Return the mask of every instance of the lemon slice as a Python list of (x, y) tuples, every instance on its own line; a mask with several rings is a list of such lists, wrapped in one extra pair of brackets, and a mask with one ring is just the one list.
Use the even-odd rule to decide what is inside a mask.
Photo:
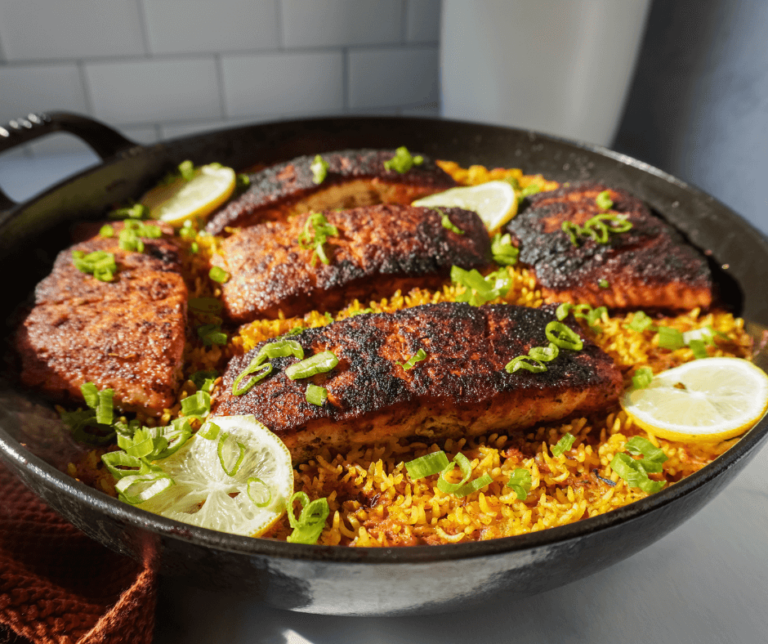
[(732, 438), (743, 433), (757, 422), (768, 409), (768, 376), (762, 370), (746, 360), (722, 357), (697, 360), (655, 375), (649, 387), (642, 389), (631, 389), (625, 393), (621, 401), (622, 407), (639, 426), (658, 436), (671, 440), (685, 442), (712, 442)]
[(239, 535), (258, 536), (271, 527), (284, 513), (293, 491), (293, 471), (290, 454), (281, 440), (251, 416), (223, 416), (210, 419), (219, 428), (218, 432), (208, 423), (175, 453), (165, 459), (154, 462), (175, 481), (169, 488), (137, 506), (168, 518), (197, 526)]
[(490, 233), (494, 233), (503, 225), (513, 218), (517, 212), (518, 203), (513, 186), (505, 181), (492, 181), (474, 186), (453, 188), (441, 193), (434, 194), (416, 201), (411, 205), (431, 208), (438, 207), (456, 207), (476, 212), (486, 226)]
[(233, 169), (216, 164), (196, 168), (193, 178), (188, 181), (181, 177), (166, 185), (159, 185), (148, 192), (141, 198), (141, 203), (149, 209), (151, 218), (175, 225), (193, 217), (205, 217), (225, 202), (233, 193), (236, 183), (236, 175)]

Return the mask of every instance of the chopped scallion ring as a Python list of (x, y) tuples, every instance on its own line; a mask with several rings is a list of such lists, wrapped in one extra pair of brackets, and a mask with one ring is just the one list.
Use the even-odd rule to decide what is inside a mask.
[(117, 267), (114, 254), (103, 251), (96, 251), (86, 254), (82, 251), (72, 251), (73, 263), (79, 271), (93, 275), (96, 280), (108, 282), (114, 281), (115, 274), (117, 273)]
[(98, 405), (96, 409), (96, 417), (97, 423), (105, 425), (111, 425), (113, 421), (113, 401), (114, 391), (111, 389), (105, 389), (99, 392), (98, 401)]
[(395, 154), (392, 158), (384, 163), (384, 168), (387, 170), (393, 170), (401, 174), (408, 172), (415, 164), (417, 166), (423, 164), (423, 157), (419, 155), (413, 157), (407, 148), (408, 147), (402, 146), (396, 149)]
[(115, 488), (118, 493), (120, 500), (133, 505), (137, 505), (150, 499), (164, 491), (174, 484), (173, 478), (159, 471), (151, 471), (146, 473), (125, 476), (116, 482)]
[(228, 281), (231, 275), (225, 270), (218, 266), (213, 266), (209, 272), (209, 278), (218, 283), (222, 284)]
[(466, 291), (455, 298), (457, 302), (466, 302), (473, 306), (480, 306), (491, 300), (506, 296), (511, 286), (511, 279), (506, 269), (501, 269), (484, 277), (475, 269), (467, 271), (457, 266), (451, 266), (451, 282), (465, 287)]
[(552, 447), (551, 451), (555, 457), (559, 457), (572, 448), (575, 438), (572, 434), (566, 432), (560, 439), (556, 445)]
[[(273, 365), (269, 363), (263, 364), (257, 362), (259, 355), (251, 361), (248, 367), (234, 380), (232, 388), (232, 395), (237, 396), (245, 394), (259, 382), (268, 376), (273, 371)], [(244, 386), (240, 387), (240, 383), (248, 375), (253, 375)]]
[(299, 244), (302, 249), (308, 250), (312, 249), (313, 253), (311, 259), (311, 263), (314, 267), (316, 258), (320, 259), (322, 263), (328, 265), (330, 261), (325, 252), (324, 246), (329, 236), (338, 236), (338, 230), (336, 226), (330, 225), (324, 215), (320, 213), (310, 213), (303, 229), (298, 238)]
[(599, 193), (595, 200), (597, 206), (602, 210), (610, 210), (613, 206), (613, 202), (610, 196), (610, 190), (606, 190), (600, 193)]
[(304, 351), (302, 346), (297, 342), (293, 340), (282, 339), (270, 343), (262, 347), (259, 353), (269, 359), (292, 356), (302, 360), (304, 357)]
[(643, 461), (634, 459), (626, 453), (617, 453), (611, 461), (610, 466), (626, 483), (630, 487), (636, 487), (648, 493), (655, 493), (659, 491), (666, 485), (666, 481), (655, 481), (650, 479), (646, 470), (643, 465)]
[(99, 236), (106, 238), (110, 238), (114, 236), (114, 230), (113, 226), (107, 224), (102, 226), (99, 232)]
[(313, 174), (313, 183), (317, 185), (322, 184), (326, 177), (329, 165), (319, 154), (315, 156), (310, 168)]
[(246, 492), (249, 499), (253, 502), (256, 507), (262, 508), (268, 506), (272, 499), (272, 493), (269, 487), (259, 477), (249, 477), (246, 482)]
[(119, 480), (125, 476), (134, 475), (142, 473), (143, 461), (139, 458), (130, 455), (123, 451), (114, 451), (102, 455), (102, 461), (115, 479)]
[(440, 209), (438, 208), (434, 208), (438, 213), (442, 215), (441, 221), (441, 225), (445, 228), (459, 235), (464, 235), (465, 231), (462, 230), (452, 223), (449, 216)]
[(669, 327), (658, 327), (658, 347), (673, 351), (681, 348), (685, 346), (683, 335), (679, 330)]
[(395, 363), (402, 367), (405, 371), (412, 369), (417, 363), (422, 361), (426, 359), (427, 355), (423, 349), (420, 349), (404, 363), (398, 361)]
[(528, 355), (526, 356), (517, 356), (505, 365), (505, 370), (511, 374), (516, 373), (518, 370), (523, 369), (533, 373), (541, 373), (547, 371), (547, 368), (541, 360)]
[(547, 347), (532, 347), (529, 351), (528, 356), (540, 362), (550, 362), (557, 358), (559, 354), (559, 349), (557, 345), (551, 342)]
[[(437, 483), (438, 489), (447, 494), (453, 494), (469, 482), (472, 471), (471, 463), (466, 456), (460, 452), (456, 454), (453, 460), (441, 473)], [(445, 475), (454, 469), (457, 464), (462, 475), (462, 480), (458, 483), (450, 483), (445, 479)]]
[(318, 406), (322, 406), (328, 398), (328, 392), (326, 388), (309, 383), (306, 392), (306, 399), (308, 403)]
[(307, 378), (320, 373), (324, 373), (333, 369), (339, 362), (338, 358), (330, 351), (325, 351), (293, 364), (286, 368), (285, 373), (288, 378), (292, 380)]
[(598, 282), (598, 286), (602, 289), (606, 289), (610, 288), (610, 286), (609, 282), (605, 279), (600, 279)]
[(236, 475), (245, 456), (245, 446), (239, 442), (235, 443), (238, 449), (238, 454), (235, 458), (235, 462), (228, 468), (226, 461), (232, 461), (231, 452), (231, 448), (228, 450), (231, 454), (225, 454), (225, 446), (228, 445), (227, 440), (230, 435), (226, 432), (220, 432), (217, 447), (217, 455), (222, 468), (228, 476), (233, 477)]
[(650, 440), (640, 436), (635, 436), (628, 441), (625, 446), (625, 450), (629, 453), (636, 456), (644, 456), (641, 462), (646, 472), (651, 473), (662, 473), (663, 465), (668, 459), (662, 450), (654, 445)]
[(525, 501), (532, 485), (532, 478), (529, 470), (522, 468), (518, 468), (514, 470), (505, 486), (513, 490), (520, 501)]
[(633, 315), (632, 321), (625, 327), (636, 332), (641, 333), (647, 330), (654, 330), (653, 320), (643, 311), (636, 311)]
[(215, 423), (211, 421), (208, 421), (198, 430), (197, 435), (202, 438), (209, 440), (215, 440), (219, 437), (220, 431), (220, 426)]
[(632, 384), (635, 389), (642, 389), (646, 388), (651, 384), (653, 377), (653, 371), (648, 367), (640, 367), (632, 377)]
[(709, 357), (707, 350), (707, 346), (704, 340), (698, 339), (692, 339), (688, 344), (689, 348), (692, 350), (693, 354), (696, 359), (703, 359)]
[[(313, 544), (319, 539), (330, 511), (327, 500), (323, 498), (310, 502), (307, 494), (303, 492), (295, 492), (291, 498), (288, 505), (287, 512), (290, 525), (294, 531), (287, 537), (287, 541), (292, 543)], [(298, 520), (295, 516), (293, 506), (296, 500), (303, 506)]]
[(221, 345), (226, 345), (228, 340), (227, 334), (221, 330), (221, 324), (205, 324), (207, 325), (202, 325), (197, 328), (197, 334), (205, 346), (210, 346), (214, 344)]
[(550, 321), (545, 328), (545, 333), (548, 340), (560, 347), (558, 348), (579, 351), (583, 349), (583, 341), (578, 334), (561, 322), (557, 321)]
[(422, 478), (439, 473), (446, 469), (449, 465), (449, 461), (444, 451), (437, 451), (415, 459), (405, 463), (406, 470), (411, 480), (416, 481)]
[(210, 411), (211, 396), (206, 392), (199, 390), (194, 394), (185, 398), (181, 402), (181, 411), (184, 416), (190, 416), (203, 417), (207, 415)]
[(491, 249), (494, 262), (499, 265), (506, 266), (511, 266), (517, 264), (519, 253), (519, 249), (511, 244), (511, 234), (505, 234), (497, 233), (492, 240)]
[(149, 218), (149, 209), (144, 205), (137, 203), (132, 206), (118, 209), (111, 211), (108, 215), (108, 219), (121, 220), (125, 219), (130, 220), (144, 220)]

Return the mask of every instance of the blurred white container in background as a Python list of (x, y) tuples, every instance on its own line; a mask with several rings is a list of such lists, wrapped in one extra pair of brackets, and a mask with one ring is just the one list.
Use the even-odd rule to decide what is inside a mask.
[(649, 0), (443, 0), (441, 52), (442, 113), (445, 117), (533, 129), (587, 142), (610, 145), (617, 127), (643, 35)]

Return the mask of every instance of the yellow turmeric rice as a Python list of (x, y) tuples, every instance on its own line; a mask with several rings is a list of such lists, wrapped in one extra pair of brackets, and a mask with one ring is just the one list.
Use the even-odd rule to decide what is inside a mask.
[[(560, 424), (539, 426), (523, 434), (494, 434), (476, 439), (433, 443), (395, 440), (342, 454), (325, 451), (295, 469), (295, 490), (306, 492), (311, 499), (326, 497), (331, 513), (318, 543), (330, 545), (383, 546), (454, 543), (525, 534), (599, 515), (646, 497), (648, 493), (629, 487), (608, 465), (632, 436), (645, 436), (668, 456), (662, 473), (652, 477), (672, 484), (704, 467), (739, 439), (715, 443), (683, 444), (657, 438), (636, 426), (618, 407)], [(297, 327), (318, 327), (368, 308), (375, 312), (389, 312), (428, 303), (453, 301), (464, 289), (447, 283), (441, 290), (416, 289), (375, 302), (353, 302), (334, 314), (309, 313), (300, 318), (259, 319), (236, 330), (226, 347), (205, 347), (197, 340), (188, 342), (185, 357), (185, 376), (200, 370), (223, 369), (229, 357)], [(627, 327), (634, 313), (604, 317), (596, 324), (602, 332), (594, 334), (584, 322), (584, 330), (612, 357), (623, 372), (627, 385), (638, 368), (649, 367), (656, 373), (695, 359), (689, 347), (673, 351), (659, 349), (654, 331), (637, 332)], [(493, 482), (482, 491), (460, 498), (437, 490), (437, 475), (410, 482), (404, 463), (441, 448), (451, 458), (461, 450), (472, 462), (474, 476), (488, 473)], [(741, 319), (720, 310), (705, 314), (696, 309), (682, 315), (660, 319), (658, 324), (686, 331), (710, 325), (721, 334), (715, 347), (708, 347), (709, 355), (750, 358), (752, 342)], [(534, 185), (546, 191), (559, 185), (540, 176), (527, 176), (517, 169), (487, 169), (479, 165), (465, 169), (450, 161), (438, 163), (461, 184), (474, 185), (492, 180), (513, 179), (523, 188)], [(190, 254), (185, 267), (191, 297), (218, 297), (216, 286), (208, 277), (208, 259), (220, 240), (200, 232), (195, 239), (199, 252)], [(536, 307), (543, 305), (534, 275), (525, 268), (507, 267), (513, 285), (501, 302)], [(99, 460), (103, 450), (93, 450), (79, 462), (70, 464), (70, 473), (114, 496), (114, 482)], [(505, 485), (516, 468), (526, 468), (532, 476), (531, 490), (523, 502)], [(180, 413), (180, 400), (196, 391), (188, 380), (180, 392), (179, 401), (159, 419), (141, 418), (144, 424), (167, 423)], [(572, 449), (557, 457), (551, 449), (566, 432), (576, 437)], [(286, 517), (264, 537), (284, 540), (291, 531)], [(190, 310), (192, 325), (222, 321), (215, 316)]]

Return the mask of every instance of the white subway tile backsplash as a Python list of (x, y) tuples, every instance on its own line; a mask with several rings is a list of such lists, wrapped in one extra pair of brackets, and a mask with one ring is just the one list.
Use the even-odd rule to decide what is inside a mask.
[(94, 154), (90, 147), (81, 139), (73, 135), (66, 133), (56, 133), (34, 141), (29, 144), (32, 153), (35, 157), (39, 157), (74, 154), (77, 155), (84, 155), (90, 152)]
[(24, 116), (31, 112), (62, 110), (80, 112), (87, 112), (87, 105), (78, 67), (74, 64), (50, 65), (34, 65), (0, 66), (0, 123), (5, 123), (11, 119)]
[(407, 8), (406, 35), (407, 41), (412, 42), (435, 42), (439, 41), (440, 29), (441, 0), (407, 0), (408, 4)]
[(403, 0), (281, 0), (283, 36), (284, 46), (294, 48), (317, 47), (335, 47), (357, 45), (400, 43), (402, 33)]
[(223, 88), (227, 115), (231, 117), (276, 114), (308, 114), (340, 110), (344, 108), (342, 61), (342, 52), (322, 52), (318, 53), (286, 53), (222, 56)]
[(276, 49), (279, 43), (277, 8), (276, 0), (168, 0), (141, 0), (144, 4), (150, 50), (154, 53), (222, 52), (253, 49)]
[(4, 0), (0, 4), (0, 35), (7, 60), (34, 60), (106, 56), (139, 55), (144, 53), (139, 10), (135, 0)]
[(188, 58), (175, 60), (149, 60), (130, 62), (89, 63), (84, 67), (95, 115), (109, 123), (149, 123), (187, 119), (217, 118), (221, 116), (220, 102), (216, 66), (213, 58)]
[(414, 48), (412, 49), (374, 49), (349, 52), (349, 90), (350, 108), (401, 106), (438, 101), (439, 65), (437, 48)]
[(234, 124), (224, 120), (213, 120), (209, 121), (203, 121), (188, 123), (180, 123), (161, 125), (161, 139), (169, 139), (178, 137), (204, 133), (210, 131), (212, 131), (234, 126)]
[(159, 139), (156, 126), (114, 126), (119, 132), (132, 141), (144, 145), (148, 145), (156, 143)]

